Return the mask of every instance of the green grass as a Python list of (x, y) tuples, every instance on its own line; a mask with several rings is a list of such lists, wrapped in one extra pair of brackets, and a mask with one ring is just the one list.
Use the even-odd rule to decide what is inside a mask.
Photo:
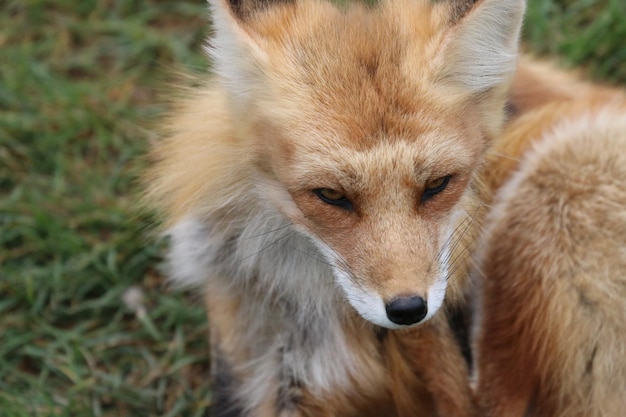
[[(144, 232), (149, 219), (138, 215), (136, 177), (149, 138), (151, 121), (162, 111), (156, 92), (168, 82), (169, 71), (179, 65), (200, 69), (207, 66), (199, 53), (207, 18), (203, 2), (42, 0), (9, 2), (0, 17), (0, 415), (82, 416), (202, 415), (208, 404), (208, 387), (202, 380), (207, 368), (206, 326), (200, 302), (190, 308), (186, 295), (169, 291), (155, 271), (161, 249)], [(143, 291), (146, 314), (135, 312), (122, 301), (123, 294), (134, 285)]]
[[(143, 166), (141, 156), (154, 136), (150, 128), (164, 109), (158, 93), (165, 90), (175, 69), (206, 70), (206, 63), (199, 50), (207, 27), (204, 1), (112, 0), (12, 0), (3, 2), (0, 17), (0, 416), (203, 416), (211, 402), (206, 377), (208, 365), (205, 316), (200, 302), (191, 295), (169, 290), (157, 272), (162, 248), (149, 237), (150, 218), (137, 212), (137, 174)], [(568, 64), (588, 68), (595, 78), (626, 84), (626, 3), (621, 0), (531, 0), (525, 34), (531, 49), (542, 54), (561, 55)], [(128, 305), (122, 298), (134, 287), (145, 295), (138, 306)]]
[(626, 42), (626, 2), (622, 0), (529, 0), (524, 34), (531, 51), (541, 55), (559, 56), (567, 66), (586, 69), (589, 75), (598, 80), (616, 83), (626, 84)]

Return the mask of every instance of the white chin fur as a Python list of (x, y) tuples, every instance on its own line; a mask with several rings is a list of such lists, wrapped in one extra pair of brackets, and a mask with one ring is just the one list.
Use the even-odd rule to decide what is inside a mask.
[(427, 321), (439, 310), (442, 305), (444, 300), (447, 287), (447, 283), (446, 276), (442, 274), (438, 279), (428, 290), (428, 294), (427, 301), (428, 311), (426, 316), (422, 321)]
[(365, 319), (375, 325), (390, 329), (404, 329), (417, 326), (425, 322), (433, 316), (439, 309), (443, 303), (447, 284), (444, 276), (442, 277), (428, 289), (427, 306), (428, 304), (428, 312), (425, 318), (420, 322), (410, 325), (399, 325), (389, 320), (386, 311), (385, 304), (380, 296), (374, 292), (358, 286), (354, 284), (349, 275), (342, 271), (335, 268), (335, 273), (338, 283), (343, 290), (348, 300), (354, 309)]

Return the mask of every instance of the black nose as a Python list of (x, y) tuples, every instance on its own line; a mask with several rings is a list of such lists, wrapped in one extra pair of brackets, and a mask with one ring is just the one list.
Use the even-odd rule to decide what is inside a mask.
[(427, 315), (427, 303), (421, 296), (413, 296), (411, 297), (399, 297), (394, 299), (386, 305), (386, 312), (388, 317), (393, 323), (403, 325), (408, 325), (416, 323), (422, 320)]

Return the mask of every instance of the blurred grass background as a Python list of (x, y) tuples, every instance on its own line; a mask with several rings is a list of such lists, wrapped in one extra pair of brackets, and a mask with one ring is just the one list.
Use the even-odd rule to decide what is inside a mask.
[[(151, 128), (165, 108), (160, 96), (172, 81), (175, 70), (207, 71), (207, 64), (200, 51), (208, 26), (204, 1), (116, 0), (0, 0), (0, 416), (203, 416), (210, 407), (210, 392), (206, 379), (208, 364), (205, 315), (200, 301), (194, 295), (169, 290), (158, 273), (161, 248), (149, 235), (150, 218), (137, 212), (137, 175), (143, 164), (141, 157), (154, 137)], [(561, 59), (566, 65), (585, 68), (594, 79), (626, 85), (626, 3), (622, 0), (530, 0), (524, 36), (530, 51)]]

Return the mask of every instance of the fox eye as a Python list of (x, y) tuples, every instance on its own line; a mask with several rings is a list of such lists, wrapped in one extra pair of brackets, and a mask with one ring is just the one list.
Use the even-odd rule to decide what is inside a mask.
[(353, 206), (351, 202), (341, 193), (335, 190), (327, 188), (319, 188), (312, 191), (319, 199), (328, 204), (337, 206), (345, 210), (352, 210)]
[(424, 202), (428, 200), (438, 194), (442, 192), (447, 186), (451, 178), (451, 174), (446, 176), (440, 177), (433, 180), (428, 181), (425, 185), (424, 191), (421, 198), (421, 201)]

